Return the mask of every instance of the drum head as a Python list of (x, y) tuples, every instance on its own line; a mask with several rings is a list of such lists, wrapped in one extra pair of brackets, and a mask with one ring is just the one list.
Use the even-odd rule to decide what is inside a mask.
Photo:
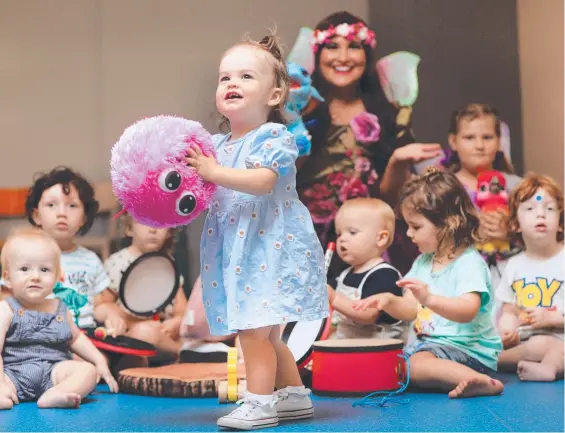
[(162, 252), (151, 252), (141, 256), (131, 264), (123, 274), (120, 285), (119, 296), (121, 302), (133, 314), (146, 317), (150, 317), (161, 311), (173, 301), (179, 287), (179, 275), (172, 259)]
[(315, 342), (321, 339), (324, 330), (328, 321), (327, 319), (318, 319), (318, 320), (303, 322), (293, 322), (289, 323), (284, 327), (281, 338), (287, 345), (291, 351), (295, 359), (298, 366), (303, 366), (308, 360), (312, 353), (312, 347)]

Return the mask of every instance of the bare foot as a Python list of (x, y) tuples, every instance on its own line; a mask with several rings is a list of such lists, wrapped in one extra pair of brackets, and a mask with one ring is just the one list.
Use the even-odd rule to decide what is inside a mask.
[(517, 373), (522, 381), (556, 381), (556, 373), (555, 369), (550, 366), (537, 362), (523, 361), (519, 361), (517, 368)]
[(38, 401), (37, 404), (39, 408), (80, 408), (81, 398), (79, 394), (67, 392), (62, 391), (55, 388), (51, 388), (42, 395)]
[(481, 375), (464, 381), (460, 382), (455, 389), (454, 389), (447, 395), (451, 398), (458, 398), (478, 396), (495, 395), (501, 394), (504, 388), (503, 384), (500, 381), (493, 379), (486, 375)]

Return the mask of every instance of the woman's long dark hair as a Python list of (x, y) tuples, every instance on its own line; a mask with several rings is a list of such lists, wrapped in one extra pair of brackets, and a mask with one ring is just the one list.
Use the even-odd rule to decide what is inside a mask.
[[(396, 134), (395, 125), (396, 109), (387, 101), (377, 75), (373, 53), (371, 47), (363, 44), (362, 46), (366, 55), (366, 67), (359, 83), (360, 96), (367, 111), (378, 116), (381, 126), (381, 138), (380, 143), (390, 154), (396, 146), (395, 140), (388, 140), (389, 136), (394, 138)], [(315, 110), (304, 116), (304, 121), (312, 137), (312, 155), (318, 149), (326, 144), (331, 121), (328, 104), (320, 104)], [(330, 15), (316, 25), (316, 29), (323, 30), (327, 29), (331, 26), (336, 26), (343, 23), (352, 24), (360, 22), (366, 24), (363, 20), (347, 12), (343, 11)], [(315, 69), (312, 75), (313, 85), (325, 99), (330, 91), (330, 85), (324, 78), (319, 69), (321, 48), (315, 54)], [(385, 167), (375, 167), (381, 175)]]

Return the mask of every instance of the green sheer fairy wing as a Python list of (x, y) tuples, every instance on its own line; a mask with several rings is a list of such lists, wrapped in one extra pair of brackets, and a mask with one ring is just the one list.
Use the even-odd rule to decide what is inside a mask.
[(415, 102), (418, 96), (419, 86), (418, 82), (417, 69), (420, 61), (420, 57), (413, 53), (405, 51), (400, 51), (388, 55), (379, 60), (376, 65), (377, 73), (386, 97), (393, 105), (399, 107), (412, 106)]

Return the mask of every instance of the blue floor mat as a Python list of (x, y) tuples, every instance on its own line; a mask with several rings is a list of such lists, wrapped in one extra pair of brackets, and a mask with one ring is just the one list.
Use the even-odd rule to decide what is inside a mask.
[[(282, 424), (277, 428), (262, 431), (435, 431), (564, 431), (564, 382), (546, 383), (521, 383), (516, 376), (500, 375), (506, 387), (502, 396), (451, 400), (444, 394), (407, 392), (401, 397), (410, 401), (405, 405), (392, 405), (388, 407), (351, 407), (355, 399), (313, 397), (316, 414), (314, 419)], [(94, 394), (78, 410), (38, 409), (35, 403), (23, 403), (8, 411), (0, 412), (0, 431), (22, 432), (27, 431), (71, 431), (78, 432), (105, 431), (216, 431), (216, 419), (233, 409), (234, 405), (219, 405), (216, 399), (178, 399), (146, 397), (122, 394), (109, 394), (105, 386), (99, 386)]]

